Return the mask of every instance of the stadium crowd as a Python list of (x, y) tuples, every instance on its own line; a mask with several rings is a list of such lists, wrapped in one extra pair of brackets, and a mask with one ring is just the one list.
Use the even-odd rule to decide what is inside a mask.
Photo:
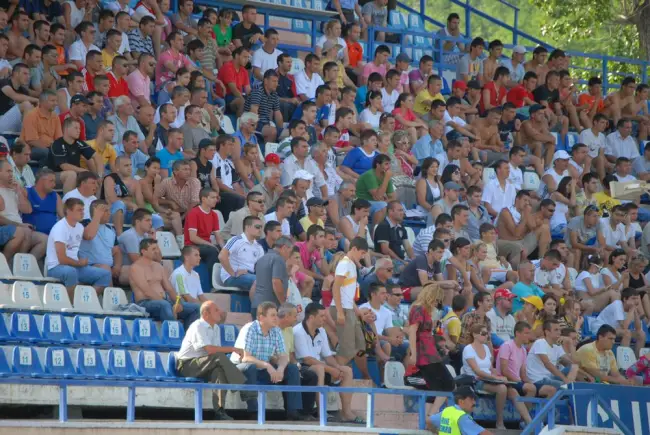
[[(258, 27), (255, 6), (245, 4), (241, 10), (201, 8), (198, 21), (193, 0), (180, 0), (178, 12), (170, 13), (170, 0), (141, 0), (133, 10), (127, 0), (99, 4), (92, 0), (7, 2), (0, 17), (0, 131), (18, 139), (0, 144), (0, 244), (9, 263), (17, 252), (33, 253), (49, 277), (58, 278), (72, 295), (77, 284), (131, 287), (136, 302), (156, 320), (182, 319), (187, 331), (178, 359), (179, 374), (221, 383), (284, 383), (290, 385), (352, 385), (351, 360), (369, 380), (368, 355), (380, 362), (404, 361), (408, 384), (439, 391), (452, 391), (457, 380), (496, 396), (497, 427), (503, 427), (503, 403), (511, 399), (525, 423), (531, 420), (526, 405), (515, 400), (519, 395), (549, 397), (562, 385), (577, 380), (629, 385), (650, 382), (650, 361), (644, 356), (622, 375), (611, 350), (615, 340), (639, 352), (646, 342), (645, 322), (650, 314), (647, 270), (650, 251), (650, 210), (639, 201), (619, 201), (611, 196), (612, 181), (650, 180), (650, 147), (639, 148), (649, 133), (648, 86), (626, 76), (619, 90), (603, 95), (601, 78), (591, 78), (586, 89), (578, 89), (569, 72), (569, 57), (561, 50), (514, 48), (507, 58), (500, 40), (487, 42), (478, 36), (468, 44), (444, 41), (445, 63), (456, 66), (456, 78), (446, 99), (431, 56), (424, 55), (416, 63), (404, 52), (391, 65), (389, 45), (379, 44), (367, 63), (361, 40), (372, 26), (387, 27), (387, 1), (333, 0), (329, 7), (337, 13), (304, 61), (304, 70), (291, 74), (293, 58), (278, 49), (280, 32)], [(233, 348), (222, 346), (214, 328), (225, 316), (204, 294), (196, 268), (203, 262), (210, 272), (218, 264), (222, 284), (250, 293), (253, 321), (242, 328)], [(287, 418), (312, 420), (315, 394), (286, 393)], [(182, 249), (182, 265), (176, 268), (162, 257), (155, 231), (171, 231)], [(341, 393), (341, 421), (364, 424), (351, 410), (351, 396)], [(459, 36), (459, 16), (452, 13), (438, 35)], [(555, 141), (577, 132), (579, 139), (568, 152)], [(221, 392), (215, 392), (216, 418), (227, 419)], [(415, 237), (409, 237), (408, 220), (426, 224)], [(529, 174), (539, 177), (539, 189), (526, 189)], [(251, 412), (258, 405), (255, 397), (241, 393)], [(446, 400), (439, 396), (428, 412), (438, 413)], [(376, 32), (377, 41), (392, 41), (398, 35)], [(583, 315), (598, 315), (587, 329)], [(236, 126), (232, 135), (223, 131), (228, 122)], [(461, 374), (455, 381), (445, 363)]]

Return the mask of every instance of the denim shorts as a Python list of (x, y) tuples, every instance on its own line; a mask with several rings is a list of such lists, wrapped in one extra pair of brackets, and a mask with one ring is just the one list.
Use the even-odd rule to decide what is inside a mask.
[(5, 245), (14, 238), (16, 231), (17, 227), (14, 225), (2, 225), (4, 226), (0, 226), (0, 246), (4, 246)]

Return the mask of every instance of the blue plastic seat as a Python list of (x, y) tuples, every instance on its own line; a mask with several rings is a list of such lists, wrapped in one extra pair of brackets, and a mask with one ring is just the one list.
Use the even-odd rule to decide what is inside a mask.
[(176, 367), (176, 361), (175, 352), (169, 352), (167, 360), (167, 374), (169, 377), (173, 377), (180, 381), (191, 382), (202, 382), (202, 380), (198, 378), (190, 377), (182, 377), (177, 374)]
[(393, 11), (389, 11), (388, 22), (390, 27), (395, 29), (402, 30), (406, 29), (407, 25), (404, 19), (404, 17), (400, 12), (396, 10), (391, 10)]
[(5, 354), (4, 349), (0, 348), (0, 377), (8, 377), (12, 375), (11, 369), (9, 366), (8, 361)]
[(135, 319), (133, 323), (133, 342), (144, 347), (157, 348), (161, 347), (160, 338), (155, 323), (150, 319)]
[(178, 378), (168, 376), (162, 364), (160, 356), (157, 352), (151, 351), (141, 350), (138, 355), (137, 370), (137, 374), (151, 380), (166, 381), (178, 381)]
[(32, 343), (39, 343), (43, 340), (37, 326), (36, 320), (32, 314), (23, 312), (16, 312), (11, 314), (10, 327), (10, 335), (18, 341)]
[(59, 314), (48, 313), (43, 315), (41, 332), (44, 340), (52, 343), (69, 344), (73, 342), (72, 336), (70, 332), (65, 318)]
[(46, 349), (44, 369), (46, 373), (57, 377), (61, 377), (67, 379), (78, 377), (67, 349), (59, 347), (49, 347)]
[(99, 351), (96, 348), (84, 347), (77, 350), (77, 356), (76, 361), (77, 369), (77, 373), (82, 376), (88, 378), (101, 379), (105, 379), (109, 377), (104, 367)]
[(12, 370), (14, 374), (24, 377), (28, 377), (39, 378), (48, 377), (45, 373), (41, 364), (37, 353), (35, 349), (31, 347), (21, 346), (17, 346), (13, 348), (12, 363)]
[[(307, 20), (291, 19), (291, 31), (295, 33), (306, 33), (311, 34), (311, 28), (312, 22)], [(305, 0), (291, 0), (291, 6), (304, 9), (307, 9)]]
[(4, 316), (0, 315), (0, 342), (9, 342), (14, 341), (9, 332), (5, 323), (5, 321)]
[(164, 321), (162, 325), (162, 344), (166, 347), (176, 350), (180, 348), (185, 333), (183, 325), (177, 321)]
[(103, 321), (103, 335), (105, 343), (115, 346), (119, 346), (123, 347), (128, 346), (132, 346), (133, 342), (130, 336), (125, 320), (118, 317), (106, 317)]
[(238, 329), (235, 325), (228, 324), (220, 326), (221, 336), (221, 346), (234, 346), (238, 333)]
[(109, 375), (122, 379), (129, 380), (134, 380), (139, 378), (135, 369), (129, 352), (123, 349), (111, 349), (108, 353), (107, 371)]
[(419, 14), (411, 13), (409, 13), (408, 18), (408, 27), (413, 30), (424, 30), (424, 26), (423, 26), (421, 18)]
[(75, 341), (85, 344), (98, 345), (104, 344), (95, 319), (91, 316), (87, 315), (79, 315), (74, 317), (73, 326), (73, 337)]

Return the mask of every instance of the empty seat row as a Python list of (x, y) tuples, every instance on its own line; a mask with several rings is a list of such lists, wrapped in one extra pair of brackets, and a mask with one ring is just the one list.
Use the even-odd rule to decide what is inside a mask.
[(75, 350), (71, 350), (61, 347), (50, 347), (45, 350), (43, 365), (35, 347), (17, 346), (12, 348), (0, 349), (0, 376), (5, 377), (83, 379), (129, 380), (180, 381), (199, 381), (194, 378), (180, 378), (175, 376), (175, 359), (172, 353), (167, 356), (167, 368), (163, 365), (161, 355), (154, 351), (142, 350), (137, 353), (135, 365), (129, 351), (124, 349), (111, 349), (106, 356), (106, 362), (97, 348), (82, 348)]
[(28, 253), (18, 253), (14, 255), (12, 269), (9, 266), (5, 256), (0, 253), (0, 279), (7, 280), (21, 280), (41, 282), (59, 282), (58, 279), (46, 277), (41, 271), (37, 261), (35, 257)]
[(36, 285), (28, 281), (16, 281), (10, 285), (0, 282), (0, 310), (24, 309), (42, 311), (49, 311), (69, 313), (89, 313), (99, 315), (116, 315), (132, 317), (143, 317), (144, 313), (118, 310), (120, 306), (129, 304), (125, 293), (121, 288), (113, 287), (104, 288), (102, 305), (93, 286), (77, 285), (74, 294), (74, 308), (71, 303), (66, 289), (62, 284), (54, 283), (48, 283), (44, 286), (41, 297), (39, 289)]
[(46, 343), (51, 344), (103, 346), (110, 347), (139, 347), (159, 349), (179, 349), (185, 332), (181, 323), (177, 321), (167, 321), (163, 322), (160, 335), (156, 324), (150, 319), (134, 319), (131, 334), (124, 318), (116, 317), (108, 317), (99, 320), (89, 315), (77, 315), (72, 320), (72, 329), (62, 314), (48, 313), (43, 315), (40, 329), (34, 315), (27, 312), (13, 312), (9, 318), (9, 322), (5, 323), (5, 318), (0, 316), (0, 342)]

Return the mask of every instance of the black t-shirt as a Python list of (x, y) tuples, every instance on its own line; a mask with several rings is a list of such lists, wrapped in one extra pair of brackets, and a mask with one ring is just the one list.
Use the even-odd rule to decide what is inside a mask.
[(207, 161), (206, 165), (202, 164), (199, 157), (195, 157), (194, 161), (197, 166), (197, 177), (201, 183), (201, 187), (202, 189), (211, 187), (210, 176), (213, 170), (213, 166), (211, 162)]
[(263, 239), (258, 240), (258, 244), (263, 247), (264, 253), (266, 253), (268, 252), (270, 248), (265, 238), (261, 238)]
[(515, 122), (514, 118), (513, 120), (507, 123), (505, 123), (502, 121), (499, 122), (498, 127), (499, 134), (501, 142), (505, 142), (509, 139), (513, 139), (508, 136), (518, 130), (515, 127)]
[(0, 80), (0, 116), (6, 113), (13, 107), (16, 105), (16, 102), (8, 96), (2, 90), (7, 86), (11, 87), (14, 91), (14, 92), (25, 95), (29, 95), (28, 89), (22, 86), (15, 88), (12, 83), (10, 78), (6, 78), (8, 79)]
[(65, 163), (80, 167), (81, 157), (82, 156), (88, 160), (92, 158), (95, 152), (89, 145), (82, 141), (78, 140), (71, 144), (64, 141), (63, 136), (53, 142), (48, 155), (48, 168), (56, 172), (62, 172), (61, 165)]
[(104, 177), (104, 182), (101, 190), (100, 199), (106, 199), (105, 190), (106, 185), (105, 180), (110, 177), (115, 183), (114, 188), (114, 194), (119, 198), (129, 197), (129, 190), (119, 175), (115, 173), (111, 173)]
[(286, 75), (279, 74), (278, 86), (276, 90), (277, 94), (280, 98), (293, 98), (297, 95), (294, 95), (293, 88), (294, 82)]
[(537, 87), (533, 92), (533, 96), (536, 102), (539, 103), (546, 101), (550, 105), (554, 103), (559, 101), (559, 90), (550, 91), (545, 84)]
[(250, 49), (252, 45), (250, 41), (250, 37), (256, 34), (260, 34), (263, 35), (263, 32), (260, 27), (253, 23), (249, 29), (244, 27), (243, 23), (239, 23), (233, 28), (232, 33), (232, 40), (238, 39), (241, 41), (243, 48)]
[(399, 282), (402, 287), (418, 287), (422, 286), (418, 273), (420, 271), (424, 271), (427, 273), (429, 280), (434, 280), (435, 276), (442, 273), (440, 262), (434, 262), (431, 268), (429, 265), (425, 253), (417, 256), (414, 260), (408, 263), (400, 275)]
[(407, 240), (407, 234), (406, 230), (403, 226), (399, 225), (391, 227), (389, 221), (385, 220), (376, 227), (374, 235), (374, 240), (375, 250), (381, 254), (380, 242), (388, 242), (390, 248), (399, 258), (404, 259), (405, 255), (402, 241)]

